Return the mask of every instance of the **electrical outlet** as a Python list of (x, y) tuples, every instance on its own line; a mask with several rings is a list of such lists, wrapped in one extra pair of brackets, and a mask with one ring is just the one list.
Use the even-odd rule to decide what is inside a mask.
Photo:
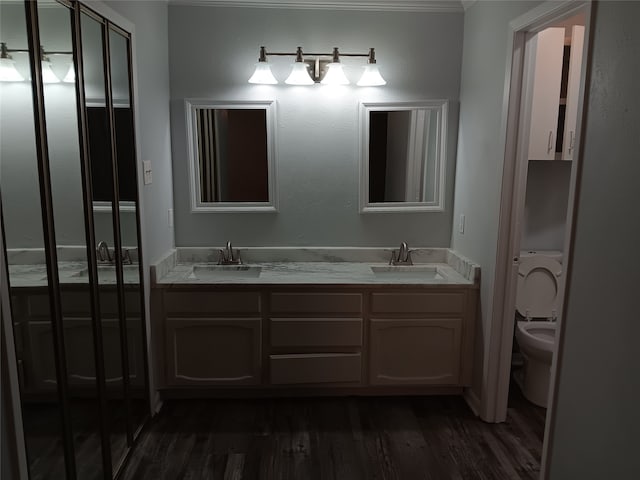
[(174, 226), (174, 210), (172, 209), (168, 209), (168, 224), (169, 228), (173, 228)]
[(465, 226), (465, 215), (463, 214), (461, 214), (459, 218), (459, 232), (460, 234), (464, 234)]
[(151, 161), (143, 161), (143, 176), (144, 184), (147, 185), (152, 183), (152, 172)]

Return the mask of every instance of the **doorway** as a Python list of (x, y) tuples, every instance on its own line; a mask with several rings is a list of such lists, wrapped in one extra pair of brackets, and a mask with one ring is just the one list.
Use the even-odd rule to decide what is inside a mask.
[[(555, 320), (556, 334), (552, 343), (548, 393), (542, 392), (544, 403), (548, 403), (542, 465), (544, 472), (549, 420), (553, 413), (553, 392), (557, 354), (562, 344), (562, 306), (564, 295), (564, 281), (570, 268), (570, 242), (580, 155), (580, 141), (591, 10), (590, 2), (555, 3), (547, 2), (511, 22), (510, 26), (513, 43), (507, 69), (508, 87), (508, 111), (494, 299), (495, 304), (494, 321), (499, 327), (499, 348), (491, 354), (497, 368), (490, 374), (495, 376), (495, 396), (492, 403), (493, 420), (500, 422), (506, 419), (509, 388), (519, 388), (511, 382), (514, 338), (517, 327), (516, 310), (524, 322), (534, 316), (518, 300), (518, 282), (522, 283), (522, 254), (550, 256), (561, 265), (553, 293), (557, 298), (556, 306), (546, 320)], [(555, 78), (553, 86), (545, 84), (551, 77)], [(541, 110), (547, 118), (540, 124)], [(552, 53), (543, 50), (548, 48), (556, 49)], [(547, 42), (549, 35), (556, 40)], [(548, 47), (549, 42), (557, 46)]]

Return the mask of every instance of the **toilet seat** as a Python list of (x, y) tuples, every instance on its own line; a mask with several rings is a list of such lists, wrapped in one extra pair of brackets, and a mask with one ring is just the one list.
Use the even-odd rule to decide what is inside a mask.
[(532, 318), (544, 318), (555, 321), (558, 315), (562, 300), (561, 283), (558, 278), (562, 275), (562, 267), (559, 262), (549, 257), (539, 255), (535, 255), (530, 257), (522, 258), (520, 262), (518, 280), (516, 304), (517, 311), (528, 320)]

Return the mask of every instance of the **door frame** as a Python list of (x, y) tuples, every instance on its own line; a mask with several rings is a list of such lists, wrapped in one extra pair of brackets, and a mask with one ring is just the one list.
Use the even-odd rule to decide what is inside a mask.
[[(581, 12), (585, 12), (585, 39), (581, 73), (576, 132), (576, 145), (571, 176), (565, 242), (565, 252), (570, 252), (570, 241), (573, 224), (571, 219), (575, 209), (576, 191), (581, 154), (581, 133), (583, 122), (585, 85), (587, 74), (591, 28), (591, 0), (577, 0), (564, 2), (548, 1), (511, 21), (509, 25), (503, 118), (506, 118), (505, 150), (501, 196), (493, 303), (493, 333), (497, 348), (492, 349), (489, 353), (489, 374), (485, 413), (487, 421), (500, 422), (506, 421), (510, 376), (512, 347), (515, 323), (507, 320), (515, 311), (515, 301), (517, 282), (517, 261), (513, 260), (519, 256), (520, 230), (523, 213), (524, 194), (522, 178), (526, 178), (526, 165), (522, 160), (526, 154), (523, 150), (523, 143), (520, 134), (524, 113), (521, 107), (526, 89), (525, 66), (525, 40), (527, 35), (542, 30), (556, 22)], [(562, 318), (560, 314), (555, 347), (549, 395), (550, 401), (547, 413), (541, 472), (544, 472), (548, 442), (550, 437), (549, 428), (555, 400), (555, 373), (562, 348), (564, 332)], [(565, 279), (568, 275), (571, 267), (570, 257), (563, 260)]]

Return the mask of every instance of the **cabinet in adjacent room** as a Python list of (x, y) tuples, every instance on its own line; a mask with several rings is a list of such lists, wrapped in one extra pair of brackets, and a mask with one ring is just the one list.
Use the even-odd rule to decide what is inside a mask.
[(556, 159), (571, 160), (575, 149), (576, 130), (584, 35), (584, 26), (576, 25), (570, 28), (571, 35), (566, 37), (567, 27), (550, 27), (532, 36), (527, 43), (527, 63), (532, 70), (531, 81), (525, 88), (530, 114), (528, 154), (528, 160), (552, 160)]

